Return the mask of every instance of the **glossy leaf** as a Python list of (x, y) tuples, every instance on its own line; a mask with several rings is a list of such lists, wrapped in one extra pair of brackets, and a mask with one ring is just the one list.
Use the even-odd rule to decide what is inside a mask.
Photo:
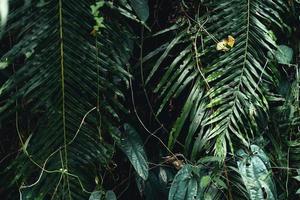
[(105, 196), (105, 200), (117, 200), (116, 194), (111, 190), (110, 190), (106, 192)]
[(278, 63), (283, 64), (287, 64), (285, 65), (291, 64), (293, 57), (293, 49), (292, 49), (289, 47), (285, 45), (281, 45), (277, 48), (279, 49), (275, 52), (275, 57), (278, 62)]
[(124, 134), (121, 139), (120, 143), (118, 144), (121, 149), (126, 155), (139, 176), (143, 178), (145, 181), (148, 177), (148, 170), (149, 170), (148, 166), (146, 153), (145, 153), (142, 141), (139, 135), (134, 128), (129, 125), (130, 124), (125, 124), (124, 127)]
[(149, 15), (149, 11), (148, 0), (129, 0), (130, 3), (133, 8), (138, 16), (141, 20), (141, 21), (145, 22), (148, 19)]
[(101, 191), (96, 191), (92, 192), (92, 193), (89, 198), (89, 200), (101, 200), (103, 195)]
[(276, 190), (275, 185), (272, 179), (272, 172), (270, 169), (270, 165), (269, 160), (267, 156), (261, 148), (255, 145), (251, 145), (249, 154), (242, 150), (238, 150), (237, 155), (241, 158), (237, 162), (239, 172), (247, 189), (249, 196), (251, 200), (262, 200), (260, 199), (276, 200), (277, 198)]
[(198, 166), (194, 166), (187, 164), (186, 164), (175, 176), (170, 189), (169, 194), (168, 200), (205, 200), (209, 198), (213, 199), (217, 199), (221, 198), (219, 193), (215, 187), (217, 185), (210, 184), (212, 183), (210, 178), (208, 178), (209, 176), (204, 168)]

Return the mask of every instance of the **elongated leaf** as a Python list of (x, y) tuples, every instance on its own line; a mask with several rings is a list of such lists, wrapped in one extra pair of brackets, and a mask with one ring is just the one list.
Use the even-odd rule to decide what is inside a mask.
[(148, 177), (148, 170), (149, 170), (147, 161), (147, 157), (143, 147), (143, 143), (135, 129), (128, 124), (124, 124), (124, 135), (118, 145), (120, 148), (126, 155), (130, 161), (136, 171), (140, 177), (142, 177), (145, 181)]
[(8, 14), (9, 6), (9, 1), (7, 0), (1, 0), (0, 3), (0, 23), (1, 21), (0, 32), (1, 30), (6, 23)]
[(142, 177), (137, 176), (136, 178), (136, 182), (140, 193), (141, 193), (145, 200), (149, 200), (166, 199), (168, 194), (169, 183), (167, 186), (166, 184), (161, 182), (156, 171), (150, 171), (149, 174), (148, 178), (146, 181), (141, 178)]
[[(195, 141), (192, 152), (193, 158), (199, 152), (206, 150), (212, 151), (224, 160), (228, 154), (228, 149), (233, 153), (236, 146), (242, 146), (249, 147), (251, 137), (259, 135), (265, 126), (261, 123), (268, 115), (269, 104), (267, 100), (268, 92), (273, 86), (274, 78), (267, 57), (268, 52), (273, 55), (277, 49), (276, 38), (270, 29), (274, 27), (283, 32), (288, 27), (282, 18), (288, 10), (287, 2), (280, 0), (265, 1), (251, 0), (203, 0), (202, 2), (209, 12), (196, 17), (197, 21), (191, 21), (189, 17), (178, 20), (177, 27), (166, 29), (165, 33), (168, 40), (164, 42), (167, 46), (160, 56), (154, 56), (145, 62), (149, 64), (149, 72), (146, 83), (159, 79), (154, 90), (159, 96), (160, 103), (157, 109), (157, 116), (173, 98), (180, 97), (182, 109), (175, 116), (177, 120), (173, 125), (168, 142), (168, 147), (172, 148), (181, 137), (185, 134), (186, 154), (190, 153), (190, 144)], [(217, 51), (218, 44), (229, 38), (235, 40), (225, 52)], [(184, 126), (189, 128), (187, 134)], [(161, 75), (157, 72), (163, 73), (162, 77), (156, 77)], [(158, 48), (151, 52), (158, 52)], [(196, 88), (202, 86), (197, 91)]]
[[(90, 194), (84, 191), (92, 191), (95, 187), (95, 177), (100, 173), (104, 172), (113, 155), (114, 146), (102, 138), (102, 133), (107, 131), (110, 126), (120, 126), (120, 116), (127, 113), (124, 104), (124, 92), (130, 75), (127, 71), (127, 66), (133, 50), (133, 40), (132, 33), (127, 21), (119, 12), (112, 10), (113, 16), (105, 14), (99, 11), (99, 17), (103, 17), (105, 28), (100, 32), (91, 32), (95, 23), (90, 7), (96, 1), (88, 0), (80, 0), (76, 1), (64, 0), (30, 1), (17, 0), (11, 1), (11, 8), (1, 44), (11, 35), (15, 38), (7, 48), (1, 50), (0, 60), (1, 76), (0, 97), (1, 101), (0, 110), (0, 122), (10, 119), (16, 110), (21, 114), (25, 110), (31, 110), (25, 115), (20, 114), (18, 121), (34, 121), (34, 127), (28, 126), (28, 130), (22, 130), (21, 137), (25, 141), (19, 142), (26, 151), (19, 154), (14, 161), (7, 169), (7, 174), (13, 174), (7, 179), (1, 178), (0, 182), (6, 181), (17, 187), (35, 181), (44, 163), (47, 170), (55, 171), (58, 173), (43, 173), (38, 183), (33, 187), (26, 188), (26, 195), (24, 199), (33, 199), (39, 197), (43, 199), (70, 199), (77, 200), (88, 199)], [(5, 75), (15, 63), (19, 63), (12, 76), (2, 76), (2, 71)], [(15, 107), (16, 102), (25, 101), (22, 106)], [(23, 138), (28, 138), (28, 133), (33, 135), (26, 142)], [(7, 199), (16, 199), (14, 196)]]

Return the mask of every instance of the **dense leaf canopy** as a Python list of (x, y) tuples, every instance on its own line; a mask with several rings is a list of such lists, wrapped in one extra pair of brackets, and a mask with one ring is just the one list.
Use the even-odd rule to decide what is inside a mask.
[(185, 0), (176, 1), (168, 0), (156, 1), (152, 0), (37, 0), (0, 0), (1, 31), (0, 68), (0, 199), (72, 200), (131, 199), (205, 200), (216, 199), (241, 200), (277, 200), (298, 199), (300, 192), (300, 109), (299, 105), (300, 21), (300, 2), (296, 0), (203, 0), (199, 1)]

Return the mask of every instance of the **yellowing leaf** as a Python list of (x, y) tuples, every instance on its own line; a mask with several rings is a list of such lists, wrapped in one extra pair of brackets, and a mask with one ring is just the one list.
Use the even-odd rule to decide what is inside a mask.
[(232, 48), (233, 47), (235, 43), (235, 39), (231, 36), (229, 34), (227, 41), (227, 45), (231, 47)]
[(227, 49), (227, 44), (226, 40), (222, 40), (222, 41), (217, 43), (217, 50), (220, 51), (228, 51), (229, 49), (228, 47)]
[(231, 36), (229, 35), (227, 39), (223, 39), (223, 40), (217, 43), (217, 45), (216, 49), (219, 51), (224, 51), (224, 52), (228, 51), (233, 47), (235, 43), (235, 39)]

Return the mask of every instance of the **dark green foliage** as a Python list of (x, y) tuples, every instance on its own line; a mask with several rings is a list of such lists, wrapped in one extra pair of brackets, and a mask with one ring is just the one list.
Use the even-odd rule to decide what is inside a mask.
[(129, 0), (130, 3), (132, 7), (135, 11), (141, 21), (145, 22), (148, 18), (149, 17), (149, 13), (148, 0)]
[(1, 26), (0, 73), (0, 128), (2, 140), (0, 144), (0, 177), (0, 199), (81, 200), (85, 199), (96, 200), (134, 199), (205, 200), (219, 199), (238, 200), (293, 200), (299, 198), (300, 144), (299, 70), (300, 34), (300, 2), (296, 0), (204, 0), (200, 1), (184, 0), (177, 1), (167, 0), (159, 1), (137, 0), (41, 0), (37, 1), (21, 0), (10, 1), (9, 15), (6, 21), (7, 1), (3, 0), (0, 5)]
[(111, 130), (114, 132), (118, 135), (118, 139), (116, 141), (117, 146), (124, 152), (133, 166), (139, 176), (145, 180), (147, 180), (148, 176), (148, 170), (149, 170), (147, 161), (147, 157), (145, 152), (143, 148), (143, 144), (138, 133), (137, 133), (135, 129), (128, 124), (124, 124), (124, 130), (123, 134), (121, 133), (117, 130)]
[(222, 194), (218, 191), (217, 184), (214, 184), (213, 178), (206, 172), (207, 170), (202, 167), (196, 166), (192, 166), (187, 164), (177, 173), (174, 179), (169, 192), (168, 200), (190, 200), (197, 199), (201, 200), (210, 199), (222, 199)]
[[(121, 122), (120, 114), (128, 112), (123, 104), (124, 98), (124, 90), (127, 86), (130, 75), (127, 71), (126, 66), (133, 50), (133, 37), (130, 29), (120, 14), (116, 13), (115, 19), (107, 19), (100, 35), (98, 33), (92, 34), (94, 21), (90, 8), (94, 1), (80, 1), (76, 3), (58, 0), (33, 3), (26, 5), (18, 5), (12, 12), (6, 28), (8, 32), (16, 32), (15, 43), (13, 47), (4, 53), (1, 60), (9, 60), (10, 64), (5, 67), (13, 67), (16, 60), (22, 58), (24, 63), (13, 75), (9, 77), (1, 87), (1, 94), (5, 102), (0, 109), (2, 120), (10, 116), (16, 109), (20, 109), (19, 115), (23, 114), (20, 106), (31, 109), (24, 120), (21, 116), (16, 123), (22, 123), (25, 119), (38, 118), (33, 127), (27, 131), (32, 136), (26, 146), (13, 164), (14, 168), (7, 170), (15, 174), (11, 183), (18, 183), (23, 188), (31, 189), (23, 199), (30, 199), (40, 196), (40, 198), (85, 199), (98, 183), (94, 181), (107, 168), (114, 153), (114, 145), (105, 141), (109, 136), (109, 127), (116, 126)], [(40, 180), (32, 187), (23, 186), (35, 182), (39, 176), (41, 172)], [(28, 137), (20, 135), (22, 130), (18, 130), (21, 138)], [(108, 44), (111, 48), (105, 48)], [(46, 171), (40, 170), (44, 167)], [(20, 143), (25, 143), (25, 139)]]

